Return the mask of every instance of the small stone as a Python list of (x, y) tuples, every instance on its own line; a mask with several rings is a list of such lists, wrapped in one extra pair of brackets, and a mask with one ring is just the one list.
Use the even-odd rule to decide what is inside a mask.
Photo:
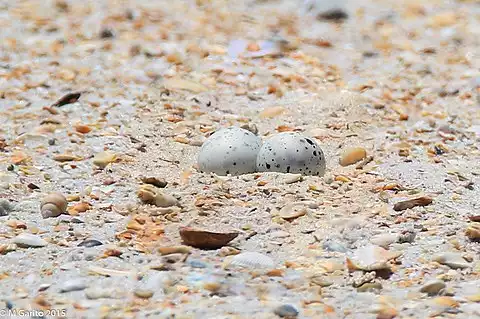
[(82, 160), (82, 158), (74, 155), (72, 154), (58, 154), (53, 156), (53, 160), (60, 162), (78, 161)]
[(358, 147), (356, 148), (352, 148), (345, 150), (342, 154), (339, 162), (341, 166), (346, 166), (354, 164), (366, 158), (367, 154), (366, 150), (364, 148)]
[(102, 28), (102, 30), (100, 32), (100, 38), (103, 39), (113, 38), (114, 36), (114, 31), (112, 29), (105, 27), (106, 28)]
[(37, 235), (26, 233), (22, 233), (20, 234), (14, 238), (13, 243), (17, 244), (17, 246), (25, 248), (31, 247), (35, 247), (35, 248), (39, 247), (43, 247), (47, 245), (48, 243)]
[(343, 9), (339, 8), (335, 8), (320, 13), (317, 15), (317, 19), (321, 20), (334, 21), (342, 21), (348, 18), (348, 13)]
[(461, 254), (450, 252), (446, 252), (448, 253), (441, 253), (435, 256), (434, 255), (433, 261), (435, 261), (439, 263), (447, 266), (453, 269), (465, 269), (471, 267), (471, 264), (466, 261), (462, 256)]
[(145, 177), (141, 178), (142, 183), (154, 185), (156, 187), (160, 188), (164, 188), (166, 187), (168, 183), (167, 182), (164, 178), (150, 177)]
[(303, 180), (303, 178), (302, 174), (285, 174), (284, 181), (285, 184), (292, 184)]
[(322, 246), (323, 249), (329, 251), (335, 252), (346, 253), (348, 250), (342, 243), (334, 239), (327, 239), (323, 241)]
[(134, 295), (139, 298), (147, 299), (151, 298), (154, 294), (154, 292), (150, 290), (146, 289), (135, 289), (134, 291)]
[(10, 213), (9, 212), (13, 210), (13, 206), (10, 202), (9, 200), (4, 199), (0, 199), (0, 216), (6, 216)]
[(79, 247), (93, 247), (103, 245), (103, 243), (98, 240), (94, 239), (87, 239), (78, 244)]
[(193, 268), (207, 268), (207, 264), (199, 260), (193, 260), (189, 259), (187, 262), (187, 264)]
[(292, 306), (287, 304), (288, 305), (282, 305), (274, 309), (273, 313), (282, 318), (295, 318), (297, 317), (299, 313), (297, 309), (296, 308)]
[(97, 287), (93, 288), (93, 287), (85, 290), (85, 296), (89, 299), (113, 298), (117, 298), (120, 294), (115, 291), (115, 290), (108, 288)]
[(83, 279), (72, 279), (74, 280), (69, 280), (63, 283), (60, 287), (59, 292), (62, 293), (74, 291), (78, 291), (83, 290), (87, 288), (87, 286)]
[(415, 240), (416, 236), (416, 232), (412, 230), (404, 230), (398, 235), (397, 242), (400, 243), (411, 243)]
[(439, 294), (440, 291), (446, 287), (446, 285), (443, 281), (439, 280), (434, 280), (429, 282), (428, 282), (421, 287), (420, 292), (425, 293), (426, 293), (431, 296)]

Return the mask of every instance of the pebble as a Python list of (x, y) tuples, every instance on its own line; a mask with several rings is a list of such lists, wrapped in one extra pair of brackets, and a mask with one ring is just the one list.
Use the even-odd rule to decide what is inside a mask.
[(342, 154), (339, 162), (341, 166), (348, 166), (356, 163), (364, 159), (367, 155), (366, 149), (359, 147), (356, 148), (352, 148), (345, 150)]
[(102, 245), (104, 244), (100, 241), (95, 239), (87, 239), (78, 244), (79, 247), (93, 247)]
[(443, 289), (447, 286), (446, 285), (443, 281), (439, 280), (435, 280), (428, 282), (421, 287), (420, 292), (426, 293), (431, 296), (436, 295)]
[(287, 304), (288, 305), (282, 305), (274, 309), (273, 313), (282, 318), (295, 318), (297, 317), (299, 313), (297, 309), (296, 308), (292, 306)]
[(0, 216), (6, 216), (10, 213), (9, 212), (13, 210), (13, 206), (9, 201), (5, 199), (1, 199), (0, 202)]
[(342, 243), (334, 239), (327, 239), (323, 241), (322, 246), (323, 249), (329, 251), (335, 252), (346, 253), (348, 250)]
[(62, 293), (74, 291), (78, 291), (83, 290), (87, 288), (87, 286), (83, 279), (73, 279), (65, 282), (61, 285), (59, 291)]
[(303, 178), (302, 174), (285, 174), (284, 178), (283, 180), (285, 184), (292, 184), (303, 180)]
[(147, 299), (151, 298), (154, 294), (155, 293), (151, 290), (145, 289), (135, 289), (134, 291), (134, 295), (139, 298)]
[(166, 187), (168, 183), (167, 182), (164, 178), (150, 177), (142, 177), (141, 180), (143, 183), (148, 184), (154, 185), (156, 187), (160, 188), (164, 188)]
[(194, 260), (189, 260), (188, 259), (187, 264), (193, 268), (207, 268), (207, 264), (202, 261), (192, 259)]
[(398, 235), (397, 242), (400, 243), (411, 243), (415, 240), (416, 236), (416, 232), (411, 230), (407, 230), (403, 231)]
[(447, 266), (453, 269), (463, 269), (471, 267), (471, 264), (466, 261), (459, 253), (448, 252), (446, 253), (441, 253), (435, 256), (434, 255), (433, 261), (435, 261), (439, 263)]
[(93, 288), (93, 287), (85, 290), (85, 296), (89, 299), (113, 298), (119, 298), (121, 294), (117, 293), (114, 289), (108, 288), (97, 287)]
[(48, 243), (37, 235), (26, 233), (21, 233), (16, 237), (14, 238), (13, 243), (17, 244), (17, 246), (26, 248), (31, 247), (43, 247), (47, 245)]

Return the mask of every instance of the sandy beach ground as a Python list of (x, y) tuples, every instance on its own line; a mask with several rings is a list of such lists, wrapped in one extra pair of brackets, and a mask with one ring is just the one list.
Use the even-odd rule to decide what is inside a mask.
[[(480, 318), (480, 151), (480, 6), (478, 1), (405, 0), (295, 1), (280, 0), (114, 1), (0, 1), (0, 241), (0, 318), (183, 318), (347, 318), (351, 319), (434, 318)], [(328, 169), (323, 177), (269, 172), (225, 177), (198, 171), (197, 156), (203, 142), (216, 130), (230, 126), (242, 126), (264, 139), (280, 132), (297, 132), (314, 138), (325, 154)], [(185, 226), (194, 243), (185, 243), (179, 232)], [(219, 244), (215, 249), (194, 248), (204, 242)]]

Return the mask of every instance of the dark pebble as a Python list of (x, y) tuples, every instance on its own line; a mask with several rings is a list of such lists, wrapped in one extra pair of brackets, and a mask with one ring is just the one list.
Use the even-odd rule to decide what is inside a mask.
[(342, 21), (348, 18), (348, 15), (344, 10), (340, 9), (332, 9), (319, 14), (318, 17), (318, 19), (331, 21)]
[(189, 260), (188, 263), (192, 268), (206, 268), (207, 266), (207, 264), (201, 261), (197, 260)]
[(275, 312), (273, 313), (282, 318), (295, 318), (297, 317), (299, 312), (298, 311), (296, 308), (290, 305), (283, 305), (278, 307), (273, 311)]
[(77, 245), (80, 247), (93, 247), (103, 245), (103, 243), (95, 239), (87, 239), (89, 240), (85, 240)]
[(9, 212), (13, 210), (13, 206), (12, 205), (8, 200), (4, 199), (0, 199), (0, 216), (6, 216), (10, 213)]

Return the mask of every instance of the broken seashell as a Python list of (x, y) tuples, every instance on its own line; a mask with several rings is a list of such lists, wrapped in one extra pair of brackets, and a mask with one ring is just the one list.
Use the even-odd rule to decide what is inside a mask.
[(104, 151), (99, 153), (98, 153), (94, 156), (93, 160), (93, 164), (103, 169), (104, 168), (109, 164), (114, 162), (118, 159), (116, 154), (109, 151)]
[(228, 267), (229, 266), (233, 266), (253, 269), (260, 268), (264, 268), (271, 269), (275, 267), (275, 263), (273, 259), (263, 254), (256, 252), (245, 252), (235, 255), (227, 260), (224, 266)]
[(78, 161), (82, 160), (82, 158), (74, 155), (72, 154), (58, 154), (53, 157), (53, 158), (55, 161), (62, 162), (74, 161)]
[(308, 211), (304, 204), (300, 202), (296, 202), (298, 203), (293, 203), (285, 205), (281, 210), (280, 208), (279, 215), (280, 217), (286, 220), (292, 220), (299, 217), (306, 215)]
[(432, 203), (433, 202), (432, 198), (431, 198), (427, 196), (424, 196), (416, 198), (398, 202), (394, 205), (393, 209), (396, 211), (400, 211), (413, 208), (417, 206), (426, 206)]
[(369, 246), (362, 247), (356, 250), (351, 258), (347, 258), (347, 267), (350, 272), (358, 270), (368, 271), (381, 270), (389, 270), (390, 266), (388, 262), (393, 259), (397, 258), (403, 254), (400, 252), (388, 251), (381, 247), (373, 245), (367, 245)]
[(366, 158), (367, 154), (366, 150), (364, 148), (358, 147), (357, 148), (353, 148), (345, 150), (341, 156), (340, 161), (339, 161), (341, 166), (346, 166), (354, 164)]
[(181, 237), (185, 244), (193, 247), (205, 249), (217, 249), (223, 247), (238, 236), (239, 232), (233, 232), (225, 233), (213, 232), (196, 229), (189, 227), (181, 227), (179, 232)]
[(143, 203), (150, 204), (160, 207), (165, 207), (178, 206), (178, 200), (171, 195), (163, 193), (161, 190), (154, 186), (149, 184), (145, 184), (140, 187), (137, 192), (137, 195)]

